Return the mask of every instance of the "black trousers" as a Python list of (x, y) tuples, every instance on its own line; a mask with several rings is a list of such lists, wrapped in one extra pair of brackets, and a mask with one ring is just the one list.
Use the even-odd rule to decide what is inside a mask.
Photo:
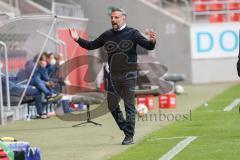
[[(119, 127), (124, 133), (126, 135), (130, 136), (134, 136), (135, 124), (136, 113), (135, 102), (135, 94), (134, 90), (136, 85), (136, 81), (137, 73), (135, 72), (131, 72), (127, 74), (111, 74), (108, 78), (108, 93), (107, 97), (108, 103), (108, 107), (116, 122)], [(121, 98), (124, 100), (124, 103), (126, 115), (124, 119), (123, 113), (120, 109), (120, 107), (119, 102)]]

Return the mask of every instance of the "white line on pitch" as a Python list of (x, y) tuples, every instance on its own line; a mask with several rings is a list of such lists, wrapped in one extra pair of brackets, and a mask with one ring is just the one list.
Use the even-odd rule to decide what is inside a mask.
[(230, 111), (239, 104), (240, 104), (240, 99), (238, 98), (236, 99), (229, 105), (224, 108), (225, 113), (226, 111)]
[(152, 141), (165, 140), (178, 139), (182, 139), (187, 137), (159, 137), (157, 138), (153, 138), (146, 140), (148, 141)]
[(169, 151), (158, 160), (171, 160), (173, 158), (180, 152), (185, 148), (193, 141), (198, 137), (196, 136), (190, 136), (186, 138), (180, 142)]

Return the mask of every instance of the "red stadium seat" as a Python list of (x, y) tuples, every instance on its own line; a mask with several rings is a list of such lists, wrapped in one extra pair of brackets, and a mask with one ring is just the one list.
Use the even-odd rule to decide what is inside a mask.
[(192, 0), (193, 4), (195, 3), (199, 3), (200, 4), (195, 4), (194, 7), (194, 11), (197, 12), (202, 12), (206, 11), (206, 3), (205, 5), (204, 0)]
[(234, 13), (230, 15), (230, 21), (235, 22), (240, 21), (240, 14), (238, 13)]
[(224, 10), (224, 6), (222, 2), (222, 0), (211, 0), (208, 2), (212, 2), (213, 3), (209, 4), (209, 10), (212, 11), (219, 11)]
[(230, 0), (230, 2), (228, 6), (228, 9), (231, 10), (239, 10), (240, 8), (240, 4), (238, 0)]
[(209, 22), (212, 23), (220, 23), (225, 21), (225, 18), (223, 14), (213, 14), (209, 15)]

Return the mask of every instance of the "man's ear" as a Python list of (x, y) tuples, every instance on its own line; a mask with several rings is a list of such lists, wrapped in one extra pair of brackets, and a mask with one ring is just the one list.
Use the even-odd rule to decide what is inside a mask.
[(123, 20), (126, 20), (126, 15), (121, 15), (123, 16)]

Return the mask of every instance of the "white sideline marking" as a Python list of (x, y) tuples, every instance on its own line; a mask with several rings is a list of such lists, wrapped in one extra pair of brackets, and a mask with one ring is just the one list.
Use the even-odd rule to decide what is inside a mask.
[(173, 158), (186, 147), (193, 141), (198, 137), (196, 136), (190, 136), (186, 138), (180, 142), (169, 151), (158, 160), (171, 160)]
[(148, 141), (152, 141), (165, 140), (178, 139), (182, 139), (187, 137), (160, 137), (158, 138), (154, 138), (146, 140)]
[(230, 111), (239, 104), (240, 104), (240, 99), (238, 98), (236, 99), (229, 105), (224, 108), (225, 113), (226, 111)]

